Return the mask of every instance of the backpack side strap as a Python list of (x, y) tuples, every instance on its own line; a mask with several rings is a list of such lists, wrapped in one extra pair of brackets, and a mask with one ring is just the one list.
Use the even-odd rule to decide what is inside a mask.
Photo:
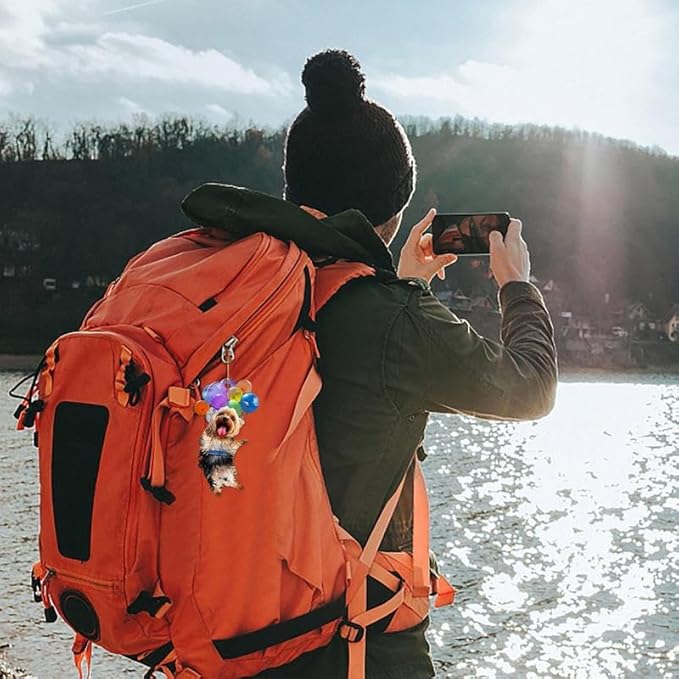
[[(412, 580), (407, 583), (375, 562), (383, 538), (397, 505), (408, 474), (407, 472), (398, 487), (384, 507), (362, 551), (356, 554), (356, 543), (342, 527), (338, 525), (338, 533), (356, 557), (350, 561), (350, 575), (347, 593), (347, 614), (338, 631), (340, 637), (348, 641), (348, 679), (365, 679), (366, 629), (371, 625), (397, 611), (406, 600), (406, 596), (427, 600), (432, 593), (438, 594), (437, 605), (452, 604), (453, 590), (443, 578), (435, 584), (431, 579), (429, 557), (429, 510), (426, 487), (419, 461), (415, 458), (412, 478), (413, 486), (413, 525)], [(393, 595), (378, 606), (367, 609), (367, 578), (368, 574), (393, 591)], [(412, 594), (405, 594), (408, 588)], [(354, 550), (349, 546), (353, 543)]]
[(376, 269), (367, 264), (358, 262), (341, 261), (318, 268), (316, 272), (314, 295), (314, 307), (316, 312), (320, 311), (339, 291), (342, 287), (352, 280), (365, 277), (372, 277), (376, 275)]

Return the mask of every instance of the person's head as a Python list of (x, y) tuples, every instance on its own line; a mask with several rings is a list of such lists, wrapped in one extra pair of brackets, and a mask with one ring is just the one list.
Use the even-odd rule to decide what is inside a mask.
[(330, 215), (349, 209), (359, 209), (374, 226), (378, 234), (388, 245), (398, 230), (403, 211), (412, 197), (416, 179), (415, 163), (407, 136), (401, 126), (389, 111), (365, 97), (365, 77), (357, 60), (346, 51), (328, 50), (310, 58), (303, 69), (302, 81), (306, 89), (307, 104), (290, 126), (286, 139), (284, 164), (285, 190), (284, 197), (294, 203), (314, 208)]

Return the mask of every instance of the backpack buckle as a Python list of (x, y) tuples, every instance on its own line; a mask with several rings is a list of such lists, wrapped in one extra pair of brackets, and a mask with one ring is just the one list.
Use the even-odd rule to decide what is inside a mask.
[(345, 620), (340, 623), (338, 630), (339, 637), (350, 643), (356, 643), (362, 641), (365, 635), (366, 630), (363, 626), (348, 620)]

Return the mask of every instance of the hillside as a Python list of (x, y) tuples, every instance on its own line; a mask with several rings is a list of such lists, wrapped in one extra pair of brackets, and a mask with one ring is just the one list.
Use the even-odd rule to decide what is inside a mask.
[[(116, 276), (128, 258), (158, 238), (188, 227), (179, 210), (180, 199), (194, 186), (208, 180), (238, 184), (280, 195), (282, 187), (281, 171), (284, 131), (218, 129), (181, 118), (168, 118), (153, 124), (146, 121), (108, 128), (79, 124), (62, 143), (56, 145), (47, 129), (30, 119), (0, 124), (0, 311), (3, 317), (2, 350), (39, 350), (56, 333), (74, 326), (107, 281)], [(418, 164), (418, 188), (404, 221), (412, 225), (433, 204), (443, 211), (474, 210), (507, 210), (524, 221), (526, 239), (530, 245), (534, 274), (543, 282), (555, 280), (564, 306), (592, 315), (639, 300), (661, 317), (679, 297), (679, 160), (655, 151), (585, 133), (548, 128), (491, 125), (459, 118), (444, 121), (404, 120)], [(467, 262), (453, 267), (446, 286), (471, 293), (484, 277)]]

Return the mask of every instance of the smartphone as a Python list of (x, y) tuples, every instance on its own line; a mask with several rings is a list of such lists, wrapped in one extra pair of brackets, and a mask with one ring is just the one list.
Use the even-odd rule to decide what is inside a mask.
[(470, 255), (477, 256), (489, 254), (489, 235), (491, 231), (500, 231), (504, 237), (511, 219), (509, 213), (504, 212), (481, 213), (445, 213), (437, 214), (432, 222), (433, 245), (433, 253), (438, 254), (452, 253), (461, 256)]

